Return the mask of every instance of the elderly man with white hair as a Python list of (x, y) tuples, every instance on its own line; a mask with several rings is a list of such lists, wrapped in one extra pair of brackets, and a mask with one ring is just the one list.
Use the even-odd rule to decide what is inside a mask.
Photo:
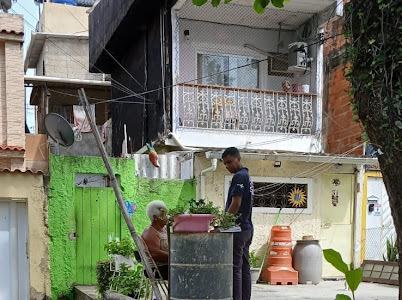
[(164, 280), (168, 278), (168, 257), (169, 253), (168, 240), (166, 225), (168, 220), (167, 213), (167, 207), (163, 201), (153, 201), (148, 204), (147, 209), (147, 214), (152, 224), (143, 232), (142, 237), (153, 259), (157, 265), (160, 272)]

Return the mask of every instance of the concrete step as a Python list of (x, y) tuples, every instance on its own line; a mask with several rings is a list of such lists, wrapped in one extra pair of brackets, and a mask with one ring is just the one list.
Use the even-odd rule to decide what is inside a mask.
[(75, 286), (75, 290), (76, 300), (95, 300), (99, 299), (96, 286)]

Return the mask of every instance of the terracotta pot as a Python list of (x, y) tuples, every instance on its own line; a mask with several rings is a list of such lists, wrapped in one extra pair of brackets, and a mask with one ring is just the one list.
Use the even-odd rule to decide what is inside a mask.
[(214, 218), (214, 215), (208, 214), (185, 214), (174, 217), (173, 230), (175, 232), (208, 232), (210, 228), (210, 224)]

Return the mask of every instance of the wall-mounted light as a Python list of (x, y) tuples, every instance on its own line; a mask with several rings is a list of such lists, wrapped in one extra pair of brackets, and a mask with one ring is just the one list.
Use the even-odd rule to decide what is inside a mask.
[(276, 168), (280, 168), (281, 166), (281, 161), (275, 161), (274, 164), (275, 169)]
[(190, 31), (186, 29), (185, 31), (184, 29), (184, 33), (183, 31), (186, 40), (188, 41), (190, 38)]

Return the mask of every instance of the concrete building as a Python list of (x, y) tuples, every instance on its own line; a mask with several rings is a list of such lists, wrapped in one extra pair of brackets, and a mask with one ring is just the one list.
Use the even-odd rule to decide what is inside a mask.
[[(50, 113), (57, 113), (65, 118), (69, 123), (74, 124), (74, 106), (79, 105), (77, 89), (85, 88), (90, 103), (103, 102), (94, 106), (97, 125), (103, 126), (109, 118), (109, 104), (111, 83), (104, 74), (89, 73), (88, 40), (88, 7), (66, 5), (57, 3), (45, 2), (37, 26), (37, 31), (32, 33), (31, 40), (26, 54), (24, 66), (25, 71), (30, 68), (35, 69), (35, 76), (25, 76), (25, 85), (33, 87), (31, 95), (30, 103), (37, 107), (37, 127), (39, 133), (46, 133), (44, 122), (45, 116)], [(91, 133), (84, 130), (80, 130), (80, 126), (75, 125), (79, 137), (72, 147), (68, 149), (60, 149), (60, 154), (71, 155), (98, 155), (96, 144)]]
[[(324, 121), (327, 129), (324, 135), (326, 152), (339, 154), (348, 150), (349, 145), (359, 146), (351, 152), (356, 155), (366, 155), (375, 158), (378, 154), (376, 147), (363, 142), (363, 130), (359, 122), (355, 120), (349, 94), (350, 87), (346, 77), (347, 65), (345, 59), (345, 36), (336, 34), (331, 40), (324, 44), (324, 95), (327, 100), (324, 107), (325, 115)], [(360, 237), (356, 241), (355, 249), (361, 252), (360, 256), (361, 260), (367, 259), (374, 260), (382, 260), (386, 256), (387, 240), (396, 241), (396, 233), (391, 214), (388, 196), (383, 182), (381, 173), (378, 165), (366, 165), (359, 187), (362, 191), (361, 204), (361, 212), (356, 212), (357, 224), (361, 225), (356, 229), (355, 236)], [(325, 25), (325, 31), (335, 33), (342, 33), (344, 26), (344, 17), (340, 15), (332, 18)]]
[[(30, 68), (35, 69), (35, 76), (25, 76), (25, 86), (33, 87), (30, 102), (37, 107), (38, 132), (47, 133), (44, 123), (47, 114), (57, 113), (69, 122), (75, 133), (74, 144), (70, 147), (62, 147), (56, 148), (52, 139), (44, 135), (43, 145), (50, 148), (49, 163), (47, 226), (51, 237), (49, 250), (50, 270), (49, 293), (53, 299), (74, 298), (74, 285), (96, 285), (96, 263), (108, 257), (104, 246), (112, 238), (120, 238), (128, 234), (127, 229), (116, 202), (104, 164), (91, 130), (83, 130), (84, 126), (77, 125), (74, 111), (79, 105), (77, 89), (84, 88), (90, 103), (95, 105), (94, 115), (100, 130), (104, 133), (106, 149), (111, 153), (111, 133), (109, 121), (111, 81), (102, 74), (89, 72), (88, 45), (88, 8), (84, 7), (45, 2), (37, 27), (37, 31), (32, 33), (31, 41), (25, 59), (25, 70)], [(131, 206), (134, 225), (140, 231), (148, 226), (149, 220), (146, 214), (146, 204), (152, 200), (163, 199), (169, 207), (175, 207), (179, 201), (187, 201), (195, 197), (195, 186), (193, 180), (180, 180), (179, 165), (175, 156), (160, 160), (169, 163), (172, 169), (159, 178), (151, 179), (138, 176), (138, 169), (151, 170), (149, 160), (142, 157), (122, 158), (112, 158), (111, 162), (121, 185), (126, 204)], [(118, 81), (113, 81), (113, 86), (126, 90)]]
[[(347, 104), (347, 83), (341, 66), (331, 67), (330, 52), (335, 57), (334, 45), (341, 45), (340, 33), (332, 22), (343, 22), (343, 1), (290, 1), (284, 11), (269, 7), (264, 15), (255, 15), (248, 1), (234, 1), (214, 8), (208, 3), (201, 7), (194, 6), (190, 0), (182, 0), (161, 4), (138, 0), (122, 1), (103, 0), (90, 13), (90, 64), (93, 72), (100, 68), (129, 87), (134, 93), (126, 95), (112, 86), (112, 97), (122, 100), (112, 103), (113, 135), (113, 154), (118, 155), (125, 151), (123, 140), (129, 140), (132, 147), (127, 151), (143, 153), (145, 141), (154, 141), (162, 151), (187, 151), (195, 153), (193, 163), (193, 173), (197, 181), (197, 198), (206, 198), (221, 206), (225, 203), (230, 176), (219, 161), (223, 148), (236, 145), (242, 152), (244, 165), (248, 167), (256, 185), (253, 218), (256, 227), (252, 250), (258, 250), (264, 247), (277, 213), (281, 207), (281, 223), (292, 225), (294, 241), (309, 233), (320, 240), (322, 246), (338, 249), (346, 261), (359, 265), (361, 261), (361, 235), (363, 186), (365, 165), (376, 165), (376, 159), (364, 156), (364, 144), (358, 123), (353, 122), (351, 106)], [(304, 201), (294, 208), (288, 200), (296, 188), (302, 191)], [(325, 263), (323, 275), (328, 278), (341, 275), (333, 268)], [(132, 106), (126, 102), (139, 101), (138, 94), (144, 96), (144, 105)], [(109, 53), (114, 53), (114, 61), (109, 57)]]
[(0, 299), (44, 299), (50, 295), (47, 217), (47, 198), (45, 192), (45, 182), (48, 166), (48, 159), (46, 137), (42, 135), (25, 134), (24, 76), (22, 50), (22, 45), (24, 40), (23, 21), (22, 15), (0, 14), (0, 250), (2, 254), (0, 258), (0, 263), (2, 267), (0, 274)]

